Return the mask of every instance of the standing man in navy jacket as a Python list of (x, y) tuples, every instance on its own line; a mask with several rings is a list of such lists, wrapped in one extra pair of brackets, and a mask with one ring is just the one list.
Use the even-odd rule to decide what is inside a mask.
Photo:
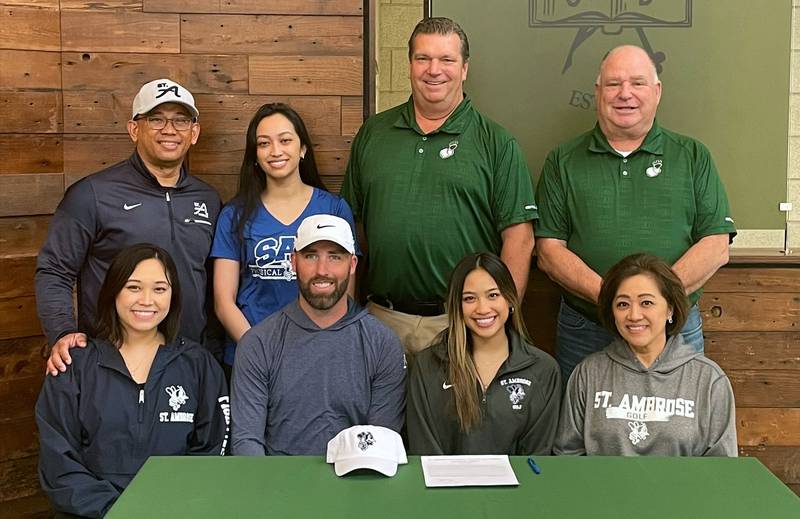
[[(65, 362), (70, 364), (69, 347), (85, 346), (87, 334), (92, 336), (96, 310), (96, 298), (109, 264), (118, 251), (126, 246), (141, 242), (153, 243), (167, 250), (176, 262), (183, 290), (181, 334), (204, 344), (207, 275), (205, 266), (220, 205), (219, 196), (214, 189), (190, 174), (184, 162), (190, 148), (199, 138), (198, 112), (192, 94), (179, 84), (169, 79), (159, 79), (144, 84), (133, 101), (132, 117), (127, 126), (129, 135), (136, 146), (134, 153), (126, 160), (81, 180), (68, 189), (50, 224), (46, 241), (39, 254), (35, 278), (38, 314), (52, 351), (47, 368), (53, 376), (66, 369)], [(78, 310), (76, 323), (72, 294), (76, 281), (78, 288)]]

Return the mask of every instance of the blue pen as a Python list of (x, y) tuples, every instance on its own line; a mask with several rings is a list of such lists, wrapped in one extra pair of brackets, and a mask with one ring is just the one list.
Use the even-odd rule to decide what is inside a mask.
[(528, 465), (531, 467), (532, 471), (536, 474), (541, 474), (541, 470), (540, 468), (532, 457), (528, 457), (527, 460)]

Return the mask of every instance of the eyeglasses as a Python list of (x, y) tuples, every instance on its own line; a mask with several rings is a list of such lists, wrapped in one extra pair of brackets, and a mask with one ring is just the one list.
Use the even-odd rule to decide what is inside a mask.
[(139, 120), (143, 119), (146, 120), (149, 127), (154, 130), (161, 130), (165, 128), (168, 122), (171, 122), (176, 131), (185, 131), (190, 129), (194, 121), (192, 118), (184, 117), (166, 118), (162, 116), (145, 116), (134, 119)]

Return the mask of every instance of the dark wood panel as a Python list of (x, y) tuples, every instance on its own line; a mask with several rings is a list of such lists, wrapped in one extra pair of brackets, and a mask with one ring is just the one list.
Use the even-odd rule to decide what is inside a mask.
[(315, 157), (320, 175), (326, 176), (343, 176), (345, 172), (346, 167), (349, 156), (349, 150), (340, 150), (336, 151), (315, 151)]
[(33, 279), (36, 263), (36, 256), (23, 256), (21, 257), (4, 259), (0, 258), (0, 285), (0, 299), (10, 298), (25, 295), (34, 295)]
[(162, 0), (142, 0), (143, 11), (148, 12), (192, 13), (220, 13), (222, 0), (173, 0), (169, 2), (165, 2)]
[(734, 391), (737, 407), (774, 407), (779, 408), (800, 407), (800, 373), (795, 370), (728, 370), (727, 374), (731, 382)]
[(209, 184), (218, 192), (224, 204), (235, 196), (238, 186), (238, 176), (230, 175), (222, 175), (205, 174), (201, 175), (197, 175), (197, 177)]
[(6, 460), (23, 458), (32, 456), (37, 454), (39, 449), (39, 435), (35, 420), (33, 408), (31, 408), (29, 416), (22, 417), (8, 420), (0, 420), (0, 460)]
[(796, 484), (800, 483), (800, 445), (798, 446), (784, 447), (744, 446), (739, 448), (739, 452), (740, 456), (756, 457), (774, 474), (786, 484)]
[(95, 11), (103, 9), (118, 9), (130, 11), (142, 11), (142, 0), (61, 0), (60, 3), (62, 11), (67, 10), (88, 10)]
[(800, 408), (742, 408), (736, 408), (737, 435), (738, 445), (751, 446), (763, 445), (768, 446), (800, 446)]
[(0, 409), (0, 422), (9, 421), (31, 416), (44, 379), (44, 369), (41, 369), (39, 374), (28, 377), (0, 381), (0, 402), (4, 402)]
[(201, 131), (200, 137), (197, 143), (190, 151), (190, 164), (192, 173), (199, 175), (238, 175), (244, 151), (244, 140), (243, 135), (223, 134), (205, 134)]
[(63, 146), (61, 136), (53, 135), (36, 135), (0, 134), (0, 175), (7, 174), (25, 174), (29, 173), (36, 174), (61, 172), (63, 167)]
[(528, 285), (522, 305), (523, 318), (534, 345), (554, 356), (555, 352), (555, 339), (557, 315), (561, 296), (558, 286), (551, 281), (545, 274), (534, 267), (530, 273)]
[(720, 293), (706, 292), (699, 301), (699, 306), (706, 331), (795, 331), (800, 330), (800, 293), (781, 293), (777, 292), (763, 293)]
[(277, 102), (286, 103), (298, 112), (312, 136), (340, 134), (341, 119), (340, 112), (341, 100), (340, 96), (292, 96), (216, 95), (200, 94), (195, 97), (200, 114), (201, 133), (229, 133), (240, 135), (244, 144), (244, 136), (250, 120), (258, 109), (264, 104)]
[[(64, 157), (65, 187), (69, 186), (81, 178), (109, 167), (129, 157), (135, 149), (134, 144), (127, 135), (99, 134), (80, 135), (66, 134), (64, 138)], [(102, 153), (97, 152), (102, 149)]]
[(174, 0), (167, 2), (160, 0), (143, 0), (144, 11), (151, 12), (198, 13), (214, 13), (273, 14), (344, 15), (361, 15), (363, 11), (362, 0), (294, 0), (290, 2), (283, 0)]
[(331, 176), (326, 178), (325, 179), (325, 184), (328, 190), (333, 193), (339, 195), (343, 182), (343, 176)]
[(800, 292), (800, 269), (790, 268), (722, 268), (705, 285), (705, 292)]
[(724, 370), (743, 369), (794, 369), (800, 371), (800, 331), (795, 332), (705, 332), (705, 352), (707, 356), (719, 364)]
[(341, 135), (355, 135), (363, 122), (363, 97), (342, 97), (342, 118)]
[(33, 336), (35, 337), (16, 338), (0, 340), (0, 382), (33, 377), (39, 377), (44, 373), (45, 365), (45, 359), (43, 355), (47, 344), (45, 337), (41, 336)]
[(68, 133), (100, 133), (107, 134), (112, 133), (127, 136), (127, 122), (131, 117), (132, 101), (137, 91), (132, 91), (129, 95), (121, 95), (116, 92), (79, 90), (75, 91), (65, 91), (63, 95), (64, 103), (64, 131)]
[(0, 92), (0, 110), (4, 114), (0, 121), (0, 133), (53, 133), (62, 131), (62, 97), (60, 91), (19, 91), (15, 92)]
[(39, 89), (61, 89), (61, 76), (60, 69), (61, 57), (59, 52), (32, 51), (18, 50), (0, 50), (0, 68), (3, 72), (0, 90)]
[(785, 255), (782, 250), (776, 249), (750, 248), (736, 248), (730, 250), (730, 256), (728, 266), (745, 267), (749, 268), (778, 267), (792, 267), (796, 268), (798, 265), (798, 258), (796, 254)]
[(26, 217), (0, 218), (0, 259), (13, 258), (31, 256), (36, 256), (44, 241), (49, 223), (50, 216), (31, 216)]
[(60, 51), (59, 6), (58, 0), (47, 1), (37, 2), (35, 6), (13, 5), (0, 5), (0, 48), (10, 49)]
[[(42, 332), (36, 311), (35, 300), (34, 296), (21, 296), (19, 297), (0, 300), (0, 339), (8, 339), (22, 337), (39, 336)], [(0, 413), (2, 413), (2, 406), (0, 406)]]
[(0, 175), (0, 217), (42, 214), (52, 214), (55, 210), (63, 195), (64, 187), (64, 179), (62, 173), (46, 173), (42, 174)]
[(359, 16), (282, 16), (260, 15), (230, 15), (226, 16), (198, 14), (186, 14), (180, 17), (181, 52), (186, 53), (246, 54), (292, 55), (342, 55), (361, 56), (363, 52), (363, 19)]
[(360, 95), (362, 91), (362, 57), (344, 56), (269, 56), (251, 55), (249, 62), (249, 84), (250, 92), (256, 94), (319, 95), (346, 95), (353, 96)]
[(40, 491), (35, 494), (29, 496), (2, 502), (3, 509), (9, 518), (24, 519), (50, 519), (53, 515), (53, 511), (47, 498), (42, 491)]
[(340, 14), (363, 15), (363, 0), (295, 0), (291, 2), (287, 2), (280, 0), (220, 0), (220, 8), (222, 12), (270, 13), (275, 14), (322, 14), (327, 15)]
[(36, 495), (40, 493), (40, 488), (37, 471), (38, 455), (25, 458), (16, 459), (12, 460), (0, 461), (0, 502), (2, 502)]
[(246, 93), (248, 88), (248, 56), (167, 55), (149, 54), (104, 53), (80, 53), (64, 52), (63, 57), (63, 89), (68, 90), (95, 90), (115, 92), (123, 98), (130, 100), (126, 103), (128, 107), (142, 84), (157, 78), (168, 77), (180, 83), (194, 94), (205, 93)]
[(61, 15), (62, 49), (66, 51), (157, 53), (181, 53), (180, 30), (180, 22), (178, 14), (156, 14), (118, 10), (86, 11), (64, 10)]

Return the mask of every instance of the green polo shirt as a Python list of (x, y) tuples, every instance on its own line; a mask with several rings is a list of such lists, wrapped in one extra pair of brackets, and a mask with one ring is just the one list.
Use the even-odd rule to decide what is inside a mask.
[[(639, 148), (625, 158), (611, 147), (599, 127), (555, 148), (547, 157), (537, 188), (540, 215), (536, 236), (560, 239), (593, 270), (602, 276), (621, 258), (634, 253), (645, 252), (657, 255), (672, 265), (695, 243), (705, 236), (720, 234), (736, 234), (726, 194), (708, 150), (702, 143), (659, 127), (657, 121)], [(566, 292), (566, 300), (585, 315), (597, 321), (596, 306)], [(700, 297), (702, 289), (690, 295), (690, 303), (694, 304)]]
[(432, 301), (444, 299), (451, 270), (462, 257), (471, 252), (489, 251), (499, 254), (502, 244), (500, 232), (511, 225), (536, 219), (538, 215), (534, 199), (532, 183), (523, 154), (516, 140), (503, 128), (473, 109), (470, 98), (466, 97), (438, 130), (425, 135), (416, 123), (412, 101), (376, 115), (365, 122), (354, 140), (341, 194), (351, 206), (356, 219), (364, 223), (369, 253), (369, 266), (366, 283), (368, 291), (396, 301)]

